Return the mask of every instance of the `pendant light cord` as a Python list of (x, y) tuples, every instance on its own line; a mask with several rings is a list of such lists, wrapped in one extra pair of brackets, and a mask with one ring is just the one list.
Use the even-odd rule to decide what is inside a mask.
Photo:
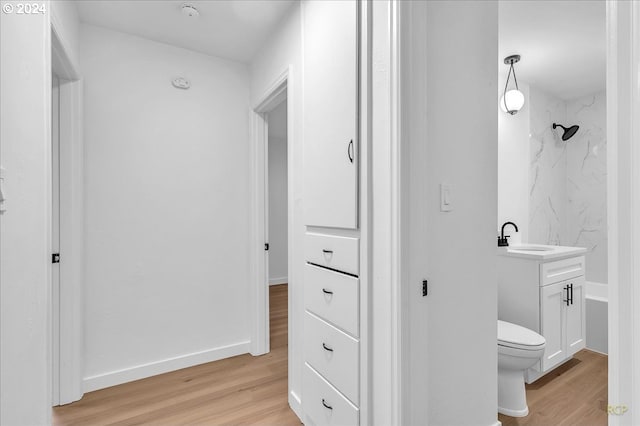
[(516, 86), (516, 90), (519, 90), (517, 79), (513, 63), (512, 61), (510, 68), (510, 72), (512, 71), (514, 79), (515, 84)]
[(506, 102), (506, 96), (509, 80), (512, 73), (513, 73), (515, 85), (516, 85), (516, 90), (520, 90), (519, 89), (515, 72), (513, 64), (513, 62), (511, 62), (509, 71), (505, 86), (503, 93), (503, 101), (505, 108), (506, 111), (509, 111), (509, 109)]

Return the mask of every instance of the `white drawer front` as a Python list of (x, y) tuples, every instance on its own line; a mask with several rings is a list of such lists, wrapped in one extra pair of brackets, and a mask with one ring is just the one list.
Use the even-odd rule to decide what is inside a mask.
[(359, 370), (359, 361), (358, 341), (352, 337), (307, 312), (305, 316), (304, 331), (305, 329), (304, 346), (305, 361), (309, 364), (352, 402), (357, 405), (359, 404), (359, 388), (358, 384)]
[(350, 237), (335, 236), (312, 233), (307, 233), (305, 239), (305, 254), (307, 262), (312, 263), (355, 275), (359, 275), (359, 239)]
[(359, 312), (359, 279), (354, 277), (307, 264), (305, 268), (305, 287), (304, 296), (306, 309), (339, 328), (358, 338)]
[(358, 425), (359, 419), (359, 410), (307, 364), (305, 364), (303, 383), (303, 405), (305, 416), (311, 420), (311, 423), (317, 426), (332, 425), (348, 426), (349, 425)]
[(541, 280), (540, 284), (543, 286), (574, 278), (580, 276), (585, 275), (585, 256), (579, 256), (540, 264), (540, 274)]

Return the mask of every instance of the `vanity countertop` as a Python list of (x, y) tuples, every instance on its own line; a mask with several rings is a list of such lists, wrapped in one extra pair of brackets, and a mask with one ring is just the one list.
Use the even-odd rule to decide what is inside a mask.
[(587, 248), (548, 245), (536, 244), (520, 244), (506, 247), (498, 247), (498, 254), (502, 256), (515, 257), (541, 261), (556, 260), (580, 255), (587, 252)]

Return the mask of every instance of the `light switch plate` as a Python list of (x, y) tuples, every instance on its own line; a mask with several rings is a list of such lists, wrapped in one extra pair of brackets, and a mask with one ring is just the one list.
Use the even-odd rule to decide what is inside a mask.
[(440, 185), (440, 212), (448, 212), (453, 210), (452, 191), (452, 187), (450, 184), (442, 183)]

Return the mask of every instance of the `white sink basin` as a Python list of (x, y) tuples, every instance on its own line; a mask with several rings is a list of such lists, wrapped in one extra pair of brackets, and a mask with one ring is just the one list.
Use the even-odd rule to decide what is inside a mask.
[(546, 261), (552, 259), (557, 259), (579, 255), (587, 252), (586, 248), (549, 245), (530, 243), (528, 244), (521, 244), (505, 247), (498, 247), (498, 255), (507, 256)]
[(511, 250), (525, 251), (544, 252), (549, 251), (553, 251), (553, 249), (551, 248), (536, 246), (513, 246), (508, 248)]

